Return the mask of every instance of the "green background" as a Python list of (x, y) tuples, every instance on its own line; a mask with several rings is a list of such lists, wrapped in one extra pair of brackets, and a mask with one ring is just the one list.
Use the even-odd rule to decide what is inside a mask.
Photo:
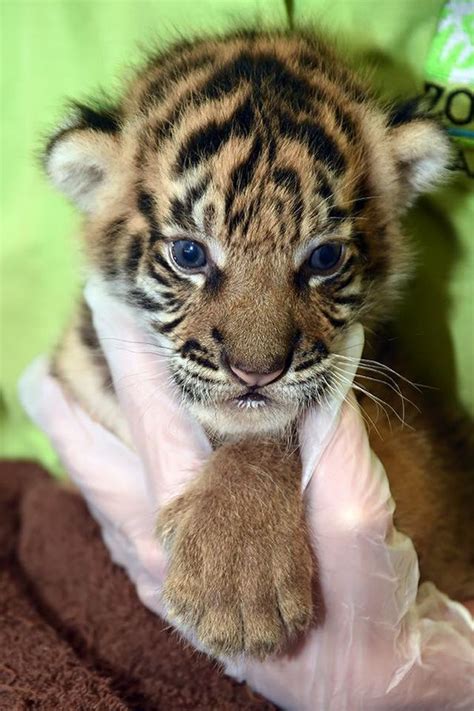
[[(343, 40), (340, 47), (354, 49), (357, 63), (369, 62), (376, 67), (375, 79), (388, 95), (421, 92), (424, 65), (442, 5), (439, 0), (330, 0), (155, 0), (72, 0), (2, 1), (2, 40), (1, 281), (1, 455), (36, 457), (53, 470), (58, 470), (56, 458), (41, 434), (27, 420), (17, 400), (16, 383), (23, 369), (38, 354), (50, 350), (70, 312), (80, 277), (77, 269), (80, 219), (61, 197), (55, 194), (43, 177), (37, 158), (44, 137), (59, 118), (66, 98), (85, 98), (101, 87), (116, 89), (124, 69), (140, 61), (146, 47), (195, 32), (221, 30), (243, 24), (284, 26), (291, 22), (317, 23)], [(420, 270), (402, 312), (402, 334), (424, 382), (435, 382), (450, 397), (457, 398), (474, 414), (474, 221), (473, 180), (459, 177), (450, 187), (421, 202), (408, 221), (418, 245)]]

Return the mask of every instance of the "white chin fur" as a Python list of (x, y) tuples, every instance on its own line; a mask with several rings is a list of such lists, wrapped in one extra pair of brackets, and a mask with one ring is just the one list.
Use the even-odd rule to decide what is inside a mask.
[(272, 403), (259, 403), (255, 402), (217, 407), (205, 407), (195, 404), (188, 406), (192, 413), (200, 422), (206, 430), (211, 431), (223, 439), (229, 439), (251, 435), (273, 435), (285, 431), (293, 420), (298, 416), (297, 408), (279, 406)]

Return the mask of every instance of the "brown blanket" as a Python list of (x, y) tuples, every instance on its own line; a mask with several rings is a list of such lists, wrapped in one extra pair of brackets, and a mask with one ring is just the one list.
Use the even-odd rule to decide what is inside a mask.
[(236, 709), (267, 711), (275, 707), (255, 695), (244, 685), (240, 685), (221, 674), (214, 664), (188, 647), (159, 619), (142, 606), (124, 572), (112, 563), (101, 539), (100, 532), (78, 494), (62, 488), (34, 464), (26, 462), (2, 462), (0, 468), (0, 710), (16, 711), (26, 709), (104, 711), (176, 709), (229, 711)]

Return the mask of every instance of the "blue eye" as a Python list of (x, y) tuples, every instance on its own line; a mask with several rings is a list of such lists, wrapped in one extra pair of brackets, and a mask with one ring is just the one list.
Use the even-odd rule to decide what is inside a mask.
[(327, 242), (313, 250), (308, 261), (309, 266), (312, 271), (318, 274), (327, 274), (336, 269), (340, 264), (343, 254), (343, 244), (336, 242)]
[(207, 261), (206, 253), (203, 247), (197, 242), (190, 240), (178, 240), (172, 243), (172, 255), (175, 262), (181, 269), (193, 270), (202, 268), (206, 265)]

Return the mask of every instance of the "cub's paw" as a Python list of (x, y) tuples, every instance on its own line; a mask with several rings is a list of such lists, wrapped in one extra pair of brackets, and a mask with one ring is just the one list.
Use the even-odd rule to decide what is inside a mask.
[(275, 521), (249, 511), (252, 507), (241, 508), (235, 500), (222, 501), (209, 491), (187, 493), (172, 502), (160, 513), (158, 532), (169, 553), (169, 568), (163, 591), (163, 598), (170, 620), (179, 628), (191, 634), (195, 641), (214, 656), (234, 656), (242, 654), (261, 659), (282, 649), (286, 643), (307, 628), (312, 618), (311, 584), (312, 578), (312, 559), (304, 531), (304, 522), (301, 526), (287, 525), (280, 519), (276, 533), (273, 525)]

